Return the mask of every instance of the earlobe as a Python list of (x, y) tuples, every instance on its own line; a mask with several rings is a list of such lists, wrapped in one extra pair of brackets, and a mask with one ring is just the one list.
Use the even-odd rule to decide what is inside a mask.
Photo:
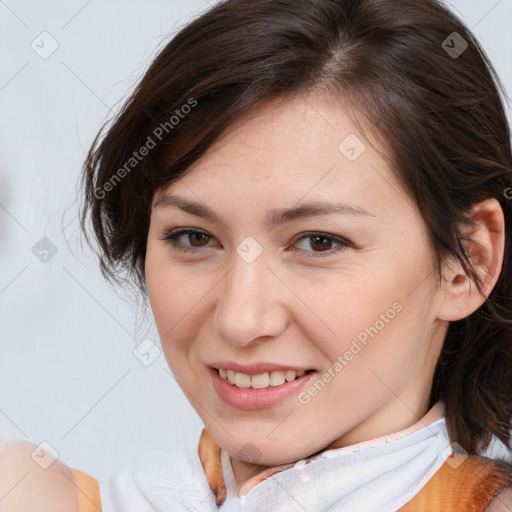
[(460, 262), (453, 257), (444, 261), (441, 269), (443, 284), (441, 288), (444, 293), (444, 298), (438, 313), (438, 319), (449, 321), (456, 321), (467, 317), (479, 308), (490, 294), (498, 279), (502, 268), (505, 243), (505, 223), (502, 209), (497, 199), (491, 198), (474, 205), (468, 214), (468, 223), (461, 227), (462, 242), (471, 264), (479, 277), (481, 294), (472, 278), (466, 274)]

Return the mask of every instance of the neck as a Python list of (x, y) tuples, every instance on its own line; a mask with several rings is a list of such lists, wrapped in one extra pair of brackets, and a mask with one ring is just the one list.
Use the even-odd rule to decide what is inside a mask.
[(236, 492), (238, 493), (243, 485), (249, 480), (261, 472), (268, 468), (268, 466), (259, 465), (245, 462), (235, 458), (230, 457), (231, 464), (236, 487)]
[[(423, 409), (419, 407), (417, 412), (406, 419), (405, 423), (398, 426), (394, 425), (394, 429), (390, 428), (389, 432), (380, 432), (380, 436), (396, 432), (408, 428), (412, 428), (417, 429), (428, 425), (441, 417), (444, 410), (444, 404), (440, 403), (427, 411), (427, 404), (423, 404)], [(230, 456), (231, 465), (236, 488), (236, 492), (239, 492), (242, 486), (249, 480), (269, 467), (269, 466), (254, 464), (243, 461)], [(320, 451), (327, 449), (333, 449), (347, 446), (347, 442), (343, 443), (338, 440), (330, 444)], [(354, 438), (348, 445), (356, 444), (362, 440)], [(375, 436), (373, 434), (372, 440)]]

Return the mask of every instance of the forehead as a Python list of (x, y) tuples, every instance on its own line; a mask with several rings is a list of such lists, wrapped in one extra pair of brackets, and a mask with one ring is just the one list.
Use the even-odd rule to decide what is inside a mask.
[(362, 204), (384, 206), (388, 203), (408, 199), (389, 169), (382, 155), (363, 135), (342, 106), (334, 103), (324, 96), (316, 95), (271, 102), (251, 112), (231, 125), (203, 156), (190, 167), (181, 179), (156, 194), (155, 203), (162, 199), (161, 192), (172, 193), (177, 192), (192, 200), (212, 201), (219, 206), (219, 197), (223, 198), (223, 204), (244, 202), (247, 207), (264, 205), (289, 206), (305, 200), (356, 203), (367, 210)]
[(310, 172), (312, 165), (316, 168), (316, 163), (322, 159), (337, 163), (343, 154), (340, 150), (340, 145), (349, 135), (351, 141), (357, 143), (357, 155), (347, 155), (353, 162), (366, 149), (362, 134), (355, 135), (358, 130), (341, 104), (336, 104), (323, 95), (317, 94), (308, 96), (297, 96), (290, 98), (279, 98), (256, 108), (240, 118), (227, 128), (222, 135), (209, 149), (204, 157), (193, 165), (192, 169), (205, 163), (212, 165), (227, 158), (247, 159), (252, 162), (259, 161), (265, 162), (268, 170), (287, 169), (288, 164), (294, 164), (289, 170)]

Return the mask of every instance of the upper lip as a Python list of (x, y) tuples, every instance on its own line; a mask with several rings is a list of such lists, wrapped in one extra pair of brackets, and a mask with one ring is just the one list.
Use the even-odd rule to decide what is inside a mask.
[(216, 369), (232, 370), (239, 373), (254, 375), (273, 372), (274, 371), (307, 371), (312, 369), (298, 366), (286, 365), (267, 362), (259, 362), (246, 365), (228, 361), (220, 361), (211, 363), (208, 365)]

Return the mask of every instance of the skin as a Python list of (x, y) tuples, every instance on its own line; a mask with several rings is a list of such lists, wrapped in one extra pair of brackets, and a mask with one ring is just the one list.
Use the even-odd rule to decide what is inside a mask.
[[(264, 468), (298, 460), (328, 448), (342, 447), (399, 431), (417, 422), (427, 413), (434, 370), (450, 320), (466, 316), (481, 303), (460, 276), (460, 269), (452, 262), (446, 269), (447, 277), (441, 280), (436, 272), (424, 221), (413, 202), (400, 187), (382, 157), (370, 144), (354, 162), (349, 161), (337, 147), (351, 133), (365, 141), (342, 108), (318, 94), (268, 104), (235, 123), (180, 180), (155, 194), (147, 243), (146, 274), (148, 294), (165, 355), (172, 371), (214, 440), (230, 454), (237, 486)], [(277, 405), (255, 411), (244, 411), (231, 407), (216, 394), (208, 369), (209, 362), (225, 360), (246, 364), (263, 361), (315, 369), (319, 378), (349, 349), (353, 340), (366, 328), (372, 326), (397, 302), (402, 308), (307, 405), (299, 402), (297, 393)], [(267, 210), (292, 207), (310, 201), (342, 202), (365, 209), (370, 215), (332, 214), (302, 219), (271, 228), (266, 221)], [(209, 206), (223, 221), (205, 219), (172, 206), (156, 205), (163, 191)], [(263, 247), (263, 253), (250, 265), (235, 250), (250, 235)], [(177, 228), (197, 228), (208, 236), (183, 235), (177, 240), (191, 252), (180, 252), (164, 237)], [(249, 464), (236, 455), (250, 442), (257, 447), (257, 457)], [(499, 235), (492, 240), (486, 227), (481, 239), (504, 251)], [(500, 210), (484, 219), (502, 229)], [(322, 239), (315, 244), (314, 234), (330, 234), (334, 239)], [(499, 275), (500, 260), (488, 273)], [(335, 238), (347, 239), (349, 245), (340, 245)]]
[(78, 505), (77, 500), (79, 491), (71, 470), (58, 459), (54, 461), (47, 467), (43, 467), (36, 463), (38, 455), (42, 453), (40, 448), (31, 443), (23, 441), (11, 441), (0, 444), (0, 512), (24, 512), (37, 510), (39, 512), (78, 512)]

